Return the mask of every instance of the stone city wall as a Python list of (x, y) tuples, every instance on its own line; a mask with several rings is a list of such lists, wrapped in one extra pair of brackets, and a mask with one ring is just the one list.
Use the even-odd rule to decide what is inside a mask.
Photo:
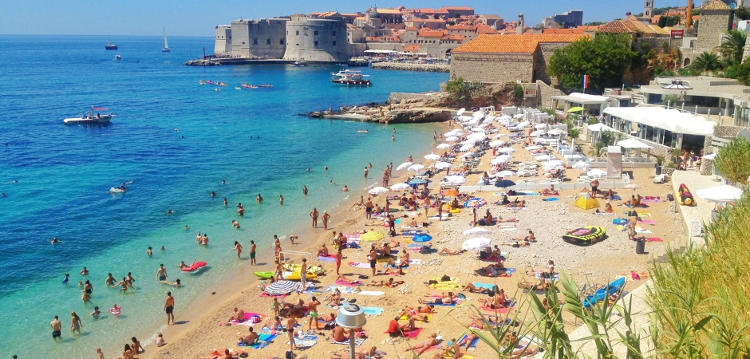
[(465, 53), (453, 53), (450, 68), (451, 78), (462, 78), (466, 81), (488, 83), (506, 83), (519, 81), (524, 82), (531, 82), (533, 77), (533, 56), (530, 54), (487, 54)]

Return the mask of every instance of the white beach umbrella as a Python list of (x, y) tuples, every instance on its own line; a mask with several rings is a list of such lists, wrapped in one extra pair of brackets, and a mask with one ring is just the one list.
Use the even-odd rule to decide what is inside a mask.
[(457, 136), (463, 135), (463, 130), (459, 129), (454, 129), (450, 131), (449, 131), (444, 134), (444, 137)]
[(587, 171), (589, 167), (589, 163), (584, 161), (578, 161), (572, 165), (572, 168), (576, 169), (580, 169), (585, 170)]
[(409, 171), (418, 172), (424, 169), (424, 165), (420, 164), (417, 163), (410, 166), (408, 168)]
[(442, 143), (436, 146), (437, 149), (447, 149), (453, 146), (449, 145), (451, 144), (444, 143)]
[(543, 148), (543, 146), (537, 145), (531, 145), (524, 148), (529, 151), (537, 150)]
[(459, 116), (463, 115), (464, 112), (465, 114), (466, 109), (464, 108), (460, 108), (457, 112), (457, 114), (455, 115)]
[(515, 151), (513, 148), (509, 147), (501, 147), (503, 148), (498, 148), (496, 152), (499, 153), (504, 153), (508, 154), (513, 152)]
[(483, 133), (476, 132), (467, 136), (467, 140), (481, 141), (485, 139), (486, 137), (487, 136)]
[(491, 160), (491, 164), (494, 165), (500, 164), (508, 162), (511, 158), (511, 156), (507, 155), (501, 155)]
[(464, 159), (476, 156), (474, 152), (468, 152), (464, 154), (460, 156), (460, 157)]
[(530, 136), (535, 137), (543, 135), (546, 132), (542, 130), (536, 130), (532, 132), (531, 131)]
[(516, 126), (521, 127), (527, 127), (531, 124), (530, 123), (529, 121), (523, 121), (521, 122)]
[(558, 128), (556, 128), (547, 132), (547, 134), (551, 135), (556, 136), (563, 134), (563, 130)]
[(390, 189), (394, 191), (400, 191), (405, 190), (411, 188), (408, 184), (404, 183), (397, 183), (395, 184), (390, 186)]
[(550, 160), (548, 161), (542, 162), (542, 164), (544, 171), (549, 171), (557, 168), (561, 168), (565, 167), (563, 161), (559, 160)]
[(432, 153), (431, 154), (425, 155), (424, 158), (428, 160), (432, 160), (432, 161), (440, 159), (440, 155), (439, 155)]
[(487, 126), (486, 125), (482, 125), (482, 126), (471, 128), (472, 133), (473, 132), (477, 132), (484, 133), (485, 131), (485, 129), (481, 127), (483, 126)]
[(515, 172), (508, 170), (504, 170), (497, 173), (496, 172), (496, 176), (503, 177), (515, 176)]
[(487, 246), (491, 243), (491, 239), (490, 238), (482, 237), (476, 237), (467, 240), (463, 242), (462, 246), (462, 250), (471, 250), (481, 248)]
[(729, 185), (720, 185), (722, 186), (711, 187), (695, 191), (697, 195), (704, 199), (717, 202), (724, 202), (735, 201), (739, 199), (742, 195), (743, 191), (736, 187)]
[(407, 168), (413, 164), (413, 162), (407, 162), (409, 161), (402, 163), (396, 167), (396, 170), (402, 170)]
[(369, 194), (376, 195), (388, 192), (390, 190), (387, 188), (378, 186), (373, 188), (368, 191)]
[(455, 142), (459, 140), (460, 139), (456, 136), (449, 136), (448, 138), (447, 136), (445, 140), (448, 142)]
[(453, 165), (449, 164), (451, 163), (439, 161), (434, 164), (434, 167), (438, 169), (444, 169), (449, 168)]
[(587, 176), (592, 177), (599, 178), (603, 177), (607, 175), (607, 172), (603, 170), (599, 169), (592, 169), (587, 172)]
[(464, 231), (463, 234), (469, 236), (475, 236), (473, 235), (479, 236), (488, 235), (492, 233), (492, 231), (484, 227), (474, 227), (472, 228)]
[(489, 143), (490, 147), (498, 147), (502, 146), (506, 144), (506, 141), (500, 140), (494, 140)]
[(526, 115), (522, 114), (517, 114), (512, 117), (515, 119), (519, 119), (524, 117)]
[(533, 127), (538, 130), (542, 130), (547, 128), (547, 124), (541, 123), (542, 124), (537, 124)]
[(458, 175), (452, 175), (444, 177), (444, 181), (450, 184), (459, 185), (463, 184), (466, 182), (466, 178), (462, 176)]
[(459, 149), (460, 152), (465, 152), (471, 150), (474, 146), (473, 142), (472, 144), (468, 144), (462, 145)]

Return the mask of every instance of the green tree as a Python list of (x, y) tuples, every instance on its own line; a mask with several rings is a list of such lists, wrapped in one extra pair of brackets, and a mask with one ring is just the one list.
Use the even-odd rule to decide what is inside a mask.
[(736, 30), (728, 31), (724, 39), (719, 47), (719, 51), (727, 64), (732, 64), (741, 63), (746, 39), (746, 33)]
[(523, 101), (524, 95), (524, 91), (523, 87), (519, 84), (516, 84), (514, 87), (513, 94), (514, 100), (519, 104)]
[(725, 75), (727, 77), (736, 79), (740, 81), (746, 85), (750, 85), (750, 61), (745, 60), (742, 64), (733, 64), (726, 70)]
[(451, 95), (450, 98), (453, 104), (459, 106), (470, 106), (471, 104), (473, 95), (476, 89), (480, 87), (480, 85), (475, 83), (468, 82), (459, 77), (460, 78), (449, 80), (446, 84), (446, 91)]
[(606, 87), (619, 87), (622, 83), (622, 78), (626, 68), (630, 65), (636, 53), (630, 49), (630, 36), (622, 34), (602, 34), (596, 36), (593, 40), (588, 38), (579, 40), (563, 48), (555, 50), (551, 58), (548, 70), (550, 74), (557, 77), (561, 88), (567, 91), (574, 90), (580, 90), (582, 75), (588, 74), (591, 88), (595, 91), (602, 91)]
[(658, 22), (658, 26), (661, 27), (670, 27), (674, 26), (678, 24), (680, 19), (680, 16), (661, 16)]
[(737, 137), (728, 144), (720, 149), (718, 154), (714, 160), (714, 164), (718, 172), (730, 181), (747, 185), (750, 174), (750, 141), (741, 137)]
[(718, 70), (722, 68), (722, 64), (719, 58), (716, 54), (709, 52), (703, 52), (694, 60), (692, 64), (692, 68), (702, 73), (711, 72)]
[(734, 10), (734, 15), (741, 20), (750, 20), (750, 9), (749, 9), (745, 7), (740, 7)]

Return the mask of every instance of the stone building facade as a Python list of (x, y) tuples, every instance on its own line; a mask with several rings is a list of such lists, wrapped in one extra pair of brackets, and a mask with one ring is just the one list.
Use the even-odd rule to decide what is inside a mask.
[(712, 51), (720, 45), (725, 32), (732, 27), (732, 9), (720, 0), (712, 0), (707, 3), (702, 5), (698, 27), (698, 37), (695, 46), (699, 52), (706, 51)]
[(348, 43), (346, 22), (341, 18), (328, 18), (324, 19), (314, 18), (303, 15), (294, 15), (290, 17), (255, 20), (240, 19), (232, 21), (231, 25), (221, 25), (216, 27), (214, 54), (219, 57), (227, 57), (253, 59), (270, 59), (301, 60), (313, 62), (346, 62), (350, 56), (350, 49)]
[(553, 82), (546, 71), (549, 60), (555, 49), (566, 46), (575, 41), (590, 36), (586, 34), (551, 34), (497, 35), (483, 34), (453, 50), (451, 61), (451, 78), (462, 78), (467, 81), (487, 83), (506, 83), (513, 82), (532, 83), (538, 81), (549, 83)]

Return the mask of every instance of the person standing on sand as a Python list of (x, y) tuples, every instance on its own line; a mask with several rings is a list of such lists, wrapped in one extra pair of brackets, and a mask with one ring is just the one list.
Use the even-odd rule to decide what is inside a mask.
[(297, 323), (297, 321), (292, 317), (291, 317), (287, 319), (286, 328), (290, 343), (290, 348), (292, 351), (295, 350), (294, 332), (294, 328)]
[(237, 241), (235, 241), (234, 244), (234, 249), (237, 253), (237, 256), (239, 260), (241, 255), (242, 249), (242, 245)]
[(252, 265), (256, 265), (256, 245), (254, 241), (255, 240), (251, 240), (250, 255), (250, 264)]
[(367, 258), (368, 258), (373, 278), (376, 274), (376, 266), (377, 256), (374, 245), (372, 245), (372, 246)]
[(428, 212), (431, 205), (430, 197), (428, 196), (426, 196), (423, 203), (425, 212), (425, 217), (428, 217)]
[(318, 212), (316, 208), (312, 208), (314, 209), (310, 212), (310, 215), (312, 219), (312, 226), (313, 228), (317, 228)]
[(53, 340), (58, 341), (61, 337), (61, 327), (62, 325), (58, 318), (57, 314), (54, 318), (50, 323), (50, 325), (52, 329), (52, 336)]
[(307, 259), (303, 257), (302, 262), (300, 268), (300, 280), (302, 288), (302, 290), (306, 290), (307, 278)]
[(167, 325), (171, 325), (170, 324), (174, 325), (174, 316), (173, 312), (174, 308), (174, 299), (172, 296), (171, 290), (170, 292), (167, 292), (167, 296), (165, 301), (164, 308), (167, 315)]
[(336, 255), (336, 273), (338, 277), (340, 274), (340, 268), (342, 260), (342, 249), (340, 245)]
[(322, 217), (323, 224), (324, 230), (327, 230), (328, 228), (328, 224), (330, 217), (330, 215), (326, 212), (328, 211), (324, 211)]
[(309, 314), (308, 330), (311, 330), (313, 322), (315, 323), (315, 329), (320, 330), (318, 322), (318, 314), (317, 307), (321, 304), (314, 295), (311, 299), (312, 300), (308, 303), (307, 307)]

